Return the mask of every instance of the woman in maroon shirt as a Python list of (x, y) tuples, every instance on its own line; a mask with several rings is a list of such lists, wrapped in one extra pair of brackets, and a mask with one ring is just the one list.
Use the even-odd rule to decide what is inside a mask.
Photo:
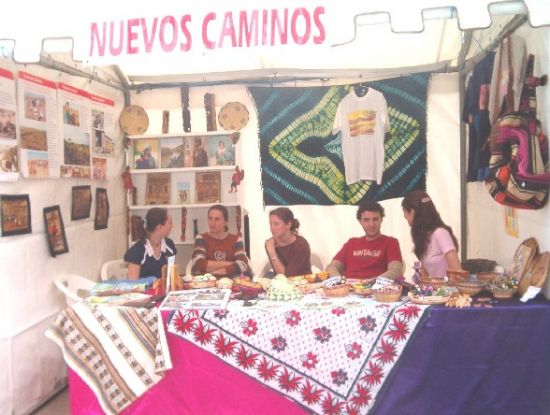
[(307, 240), (298, 234), (299, 222), (294, 216), (291, 210), (285, 207), (280, 207), (271, 211), (269, 215), (270, 229), (273, 236), (266, 241), (265, 247), (272, 267), (275, 274), (283, 274), (288, 277), (293, 276), (311, 274), (311, 264), (310, 259), (311, 251)]

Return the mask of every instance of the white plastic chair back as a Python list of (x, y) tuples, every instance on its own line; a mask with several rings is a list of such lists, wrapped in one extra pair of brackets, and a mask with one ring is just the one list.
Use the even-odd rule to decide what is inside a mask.
[(55, 277), (54, 282), (55, 286), (64, 294), (68, 307), (75, 302), (80, 301), (88, 296), (88, 291), (97, 283), (79, 275), (73, 274), (65, 274)]
[(114, 280), (127, 279), (128, 271), (128, 264), (124, 260), (120, 259), (116, 259), (107, 262), (102, 265), (101, 272), (101, 281)]

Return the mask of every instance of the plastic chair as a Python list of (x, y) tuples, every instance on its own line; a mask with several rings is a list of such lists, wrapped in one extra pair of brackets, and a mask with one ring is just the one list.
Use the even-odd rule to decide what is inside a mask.
[(127, 279), (128, 271), (128, 264), (124, 260), (120, 259), (116, 259), (107, 262), (102, 265), (100, 275), (102, 281), (113, 280)]
[(55, 286), (64, 294), (68, 306), (85, 298), (89, 295), (88, 293), (96, 284), (96, 282), (75, 274), (65, 274), (55, 277), (54, 282)]

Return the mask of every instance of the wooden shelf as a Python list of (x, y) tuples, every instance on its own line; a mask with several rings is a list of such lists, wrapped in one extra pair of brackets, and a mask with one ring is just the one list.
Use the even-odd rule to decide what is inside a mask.
[[(208, 208), (213, 205), (218, 203), (207, 203), (205, 204), (193, 204), (175, 205), (169, 204), (171, 205), (142, 205), (128, 206), (129, 210), (147, 210), (154, 207), (160, 207), (168, 209), (180, 209), (184, 207), (189, 209), (189, 208), (193, 209), (198, 208)], [(233, 207), (240, 206), (240, 203), (219, 203), (227, 207)]]
[(130, 135), (126, 137), (131, 140), (142, 139), (167, 138), (189, 137), (198, 136), (205, 136), (226, 135), (230, 135), (235, 133), (237, 131), (228, 131), (225, 130), (221, 131), (199, 132), (187, 132), (164, 134), (160, 134)]
[(131, 169), (130, 173), (134, 174), (153, 173), (170, 173), (187, 172), (210, 171), (231, 170), (235, 169), (236, 165), (224, 165), (220, 166), (213, 166), (195, 167), (173, 168), (168, 168), (146, 169)]

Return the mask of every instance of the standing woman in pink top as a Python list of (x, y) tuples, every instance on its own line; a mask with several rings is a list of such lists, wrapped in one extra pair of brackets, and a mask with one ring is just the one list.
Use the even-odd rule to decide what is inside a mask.
[(430, 197), (426, 192), (417, 190), (410, 193), (403, 199), (402, 206), (405, 218), (411, 227), (411, 233), (414, 245), (414, 253), (421, 262), (422, 265), (421, 272), (423, 276), (436, 277), (443, 278), (446, 274), (448, 269), (460, 269), (462, 268), (458, 255), (458, 243), (451, 228), (443, 222)]

